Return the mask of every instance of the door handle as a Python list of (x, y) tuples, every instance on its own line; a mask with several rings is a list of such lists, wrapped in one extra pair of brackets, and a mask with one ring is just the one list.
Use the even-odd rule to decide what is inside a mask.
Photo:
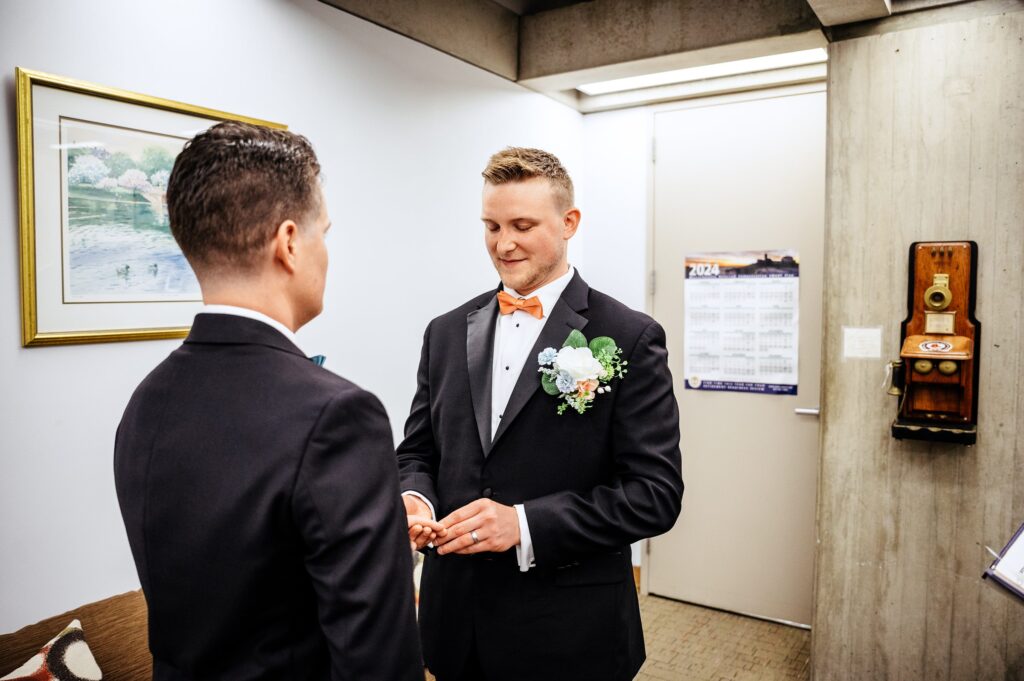
[(801, 415), (820, 416), (820, 408), (794, 408), (794, 414)]

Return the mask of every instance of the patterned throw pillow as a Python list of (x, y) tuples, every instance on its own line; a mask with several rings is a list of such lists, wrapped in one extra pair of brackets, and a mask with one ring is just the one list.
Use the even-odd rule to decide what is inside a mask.
[(74, 620), (59, 634), (23, 665), (4, 677), (0, 681), (96, 681), (102, 679), (102, 675), (87, 644), (79, 620)]

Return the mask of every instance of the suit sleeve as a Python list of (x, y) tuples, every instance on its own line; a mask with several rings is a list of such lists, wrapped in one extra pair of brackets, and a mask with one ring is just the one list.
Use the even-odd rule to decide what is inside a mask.
[(392, 679), (423, 681), (423, 668), (415, 620), (411, 555), (404, 522), (405, 516), (399, 492), (389, 423), (383, 407), (372, 394), (353, 388), (334, 398), (323, 410), (315, 424), (297, 474), (293, 498), (293, 514), (304, 544), (304, 560), (317, 596), (319, 621), (329, 647), (333, 680)]
[(424, 334), (421, 358), (417, 374), (417, 385), (410, 412), (405, 427), (405, 438), (398, 448), (397, 453), (401, 487), (402, 491), (415, 491), (427, 499), (436, 511), (440, 508), (436, 491), (437, 453), (431, 418), (429, 369), (430, 334), (431, 328), (429, 324)]
[(538, 565), (559, 565), (586, 554), (614, 550), (635, 541), (671, 530), (680, 511), (683, 486), (679, 445), (679, 416), (668, 365), (664, 330), (653, 320), (642, 333), (629, 357), (628, 371), (623, 379), (613, 384), (617, 394), (612, 418), (611, 447), (614, 458), (614, 475), (609, 484), (596, 487), (585, 493), (564, 491), (527, 501), (525, 507)]

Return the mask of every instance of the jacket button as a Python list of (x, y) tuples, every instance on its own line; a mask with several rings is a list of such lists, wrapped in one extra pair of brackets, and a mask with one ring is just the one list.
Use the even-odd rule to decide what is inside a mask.
[(485, 488), (482, 492), (482, 496), (485, 498), (491, 498), (493, 494), (492, 488), (488, 487), (489, 488)]

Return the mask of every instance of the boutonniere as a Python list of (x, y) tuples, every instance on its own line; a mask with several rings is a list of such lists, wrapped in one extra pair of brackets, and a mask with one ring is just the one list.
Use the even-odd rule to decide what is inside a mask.
[(546, 393), (564, 400), (557, 411), (560, 416), (570, 407), (581, 414), (591, 407), (596, 395), (610, 393), (612, 389), (609, 383), (614, 378), (623, 378), (628, 362), (621, 360), (622, 351), (612, 338), (603, 336), (594, 339), (588, 343), (586, 337), (578, 330), (572, 330), (560, 350), (546, 348), (538, 355), (539, 371), (541, 375), (541, 385)]

